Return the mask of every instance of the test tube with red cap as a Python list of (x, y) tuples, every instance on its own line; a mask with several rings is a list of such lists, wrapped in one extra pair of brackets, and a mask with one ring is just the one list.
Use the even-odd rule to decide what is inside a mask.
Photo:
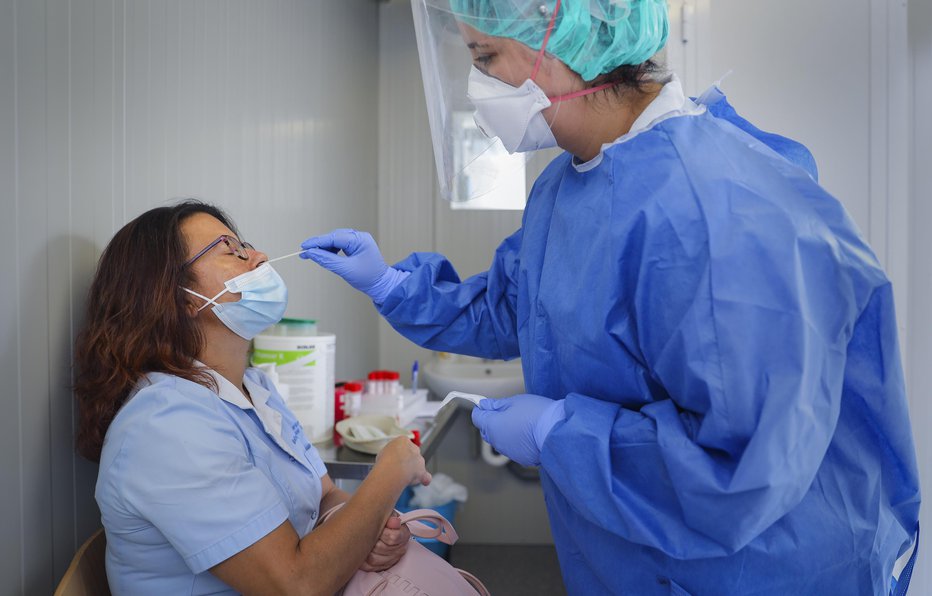
[(385, 389), (384, 393), (390, 394), (392, 395), (401, 393), (400, 380), (400, 373), (396, 371), (383, 371), (385, 380)]
[(346, 417), (358, 416), (361, 410), (362, 402), (362, 398), (363, 384), (359, 382), (348, 382), (344, 384), (344, 410)]
[(383, 377), (384, 371), (377, 370), (375, 371), (371, 371), (368, 375), (368, 393), (373, 394), (380, 394), (384, 393), (383, 386)]

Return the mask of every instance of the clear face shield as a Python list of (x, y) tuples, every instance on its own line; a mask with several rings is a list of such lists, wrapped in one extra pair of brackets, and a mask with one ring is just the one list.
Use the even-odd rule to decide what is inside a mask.
[[(468, 12), (469, 2), (462, 0), (414, 0), (413, 5), (415, 27), (441, 196), (456, 207), (465, 204), (502, 208), (523, 208), (528, 185), (559, 150), (550, 128), (559, 109), (531, 79), (537, 56), (543, 54), (509, 38), (493, 36), (483, 32), (505, 30), (504, 23), (493, 23), (494, 18), (474, 19)], [(516, 18), (526, 19), (521, 27), (543, 39), (552, 20), (554, 0), (536, 3), (523, 14), (513, 15), (508, 22), (513, 24)]]
[(553, 131), (571, 132), (579, 111), (565, 102), (612, 87), (613, 83), (595, 84), (596, 80), (622, 65), (641, 64), (663, 47), (668, 31), (667, 0), (412, 0), (415, 27), (436, 163), (442, 196), (456, 204), (488, 201), (499, 202), (519, 193), (522, 206), (526, 187), (558, 151)]

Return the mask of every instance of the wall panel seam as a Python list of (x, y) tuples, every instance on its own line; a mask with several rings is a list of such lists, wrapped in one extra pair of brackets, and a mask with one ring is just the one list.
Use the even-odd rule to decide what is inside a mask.
[(16, 266), (14, 301), (14, 308), (16, 323), (16, 359), (17, 377), (16, 381), (17, 399), (16, 403), (18, 427), (19, 499), (19, 514), (17, 518), (19, 522), (19, 566), (20, 570), (19, 585), (21, 595), (25, 582), (25, 537), (22, 507), (24, 499), (23, 452), (23, 437), (22, 432), (23, 422), (22, 399), (22, 359), (20, 346), (22, 339), (20, 316), (20, 272), (21, 268), (19, 212), (20, 138), (19, 103), (19, 59), (18, 2), (14, 0), (13, 7), (14, 88), (14, 110), (13, 114), (14, 120), (14, 182), (13, 180), (15, 234), (14, 239), (14, 251)]
[[(68, 387), (63, 393), (69, 397), (68, 402), (69, 406), (74, 403), (71, 397), (71, 388), (74, 384), (73, 370), (74, 354), (74, 297), (74, 234), (73, 205), (74, 201), (73, 190), (73, 165), (72, 160), (73, 134), (72, 61), (72, 32), (73, 28), (72, 19), (72, 6), (69, 0), (68, 9), (68, 94), (67, 107), (68, 133), (67, 156), (68, 198), (68, 317), (69, 324), (68, 333), (69, 344), (68, 349)], [(73, 546), (76, 550), (78, 542), (77, 480), (75, 455), (72, 449), (71, 458), (71, 493), (73, 497), (71, 501), (72, 515), (72, 532)], [(70, 413), (70, 421), (71, 435), (69, 443), (74, 445), (74, 431), (75, 425), (73, 405), (66, 410)]]

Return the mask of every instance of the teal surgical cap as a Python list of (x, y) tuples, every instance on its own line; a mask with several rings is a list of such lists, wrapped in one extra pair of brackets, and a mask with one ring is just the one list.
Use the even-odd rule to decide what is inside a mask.
[[(585, 80), (590, 81), (623, 65), (637, 65), (646, 61), (665, 45), (669, 29), (667, 0), (562, 0), (553, 29), (545, 50), (558, 58)], [(457, 19), (488, 35), (514, 39), (536, 50), (540, 49), (557, 0), (451, 0), (450, 4)]]

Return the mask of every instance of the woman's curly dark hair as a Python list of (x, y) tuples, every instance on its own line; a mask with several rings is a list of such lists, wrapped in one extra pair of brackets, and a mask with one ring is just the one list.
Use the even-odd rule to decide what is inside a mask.
[(203, 213), (213, 216), (235, 231), (231, 221), (219, 208), (189, 198), (174, 205), (149, 210), (127, 224), (117, 232), (101, 255), (88, 295), (86, 322), (76, 341), (75, 357), (76, 379), (74, 389), (79, 411), (76, 445), (78, 452), (92, 461), (99, 461), (105, 434), (118, 411), (139, 381), (149, 372), (164, 372), (212, 387), (211, 378), (194, 366), (194, 361), (203, 346), (203, 339), (195, 320), (187, 311), (187, 299), (182, 287), (190, 287), (194, 281), (191, 271), (184, 266), (188, 250), (181, 229), (182, 221), (195, 214)]

